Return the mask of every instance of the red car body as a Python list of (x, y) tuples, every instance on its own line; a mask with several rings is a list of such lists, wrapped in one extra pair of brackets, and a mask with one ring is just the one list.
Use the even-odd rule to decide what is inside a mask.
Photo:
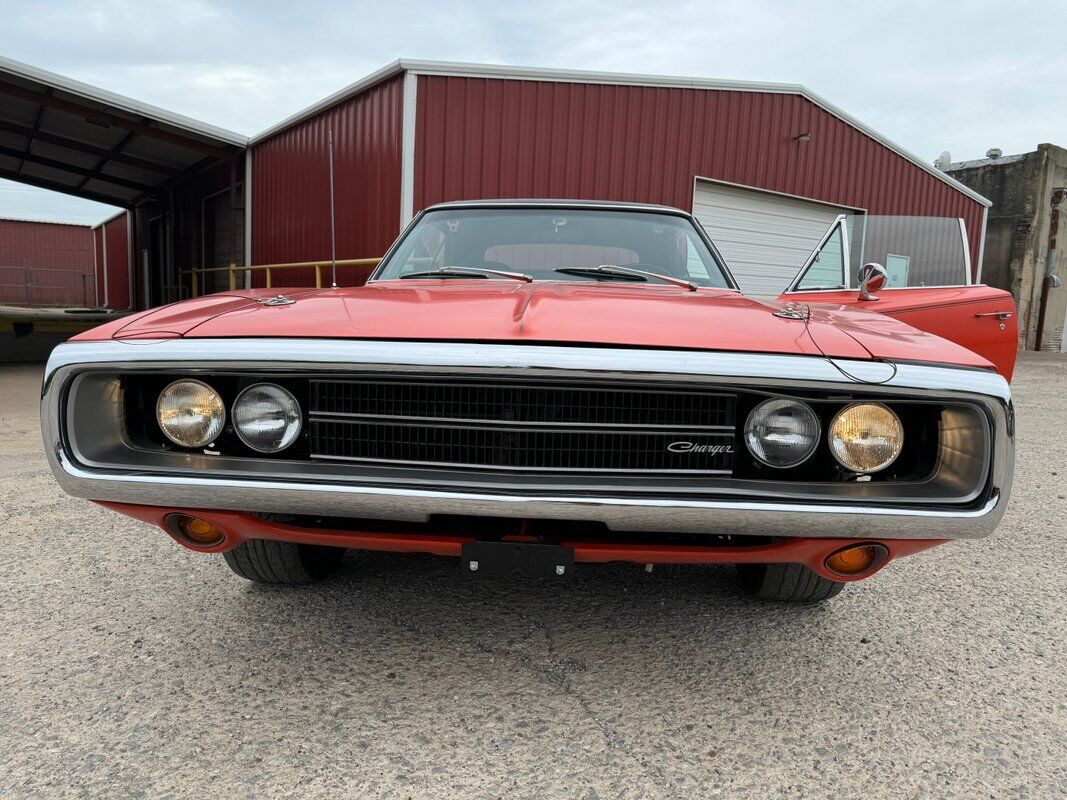
[[(277, 288), (214, 295), (146, 312), (133, 319), (119, 320), (76, 336), (72, 341), (172, 337), (195, 338), (302, 338), (588, 344), (603, 346), (757, 352), (860, 359), (909, 360), (982, 368), (994, 366), (1009, 379), (1014, 363), (1013, 335), (990, 324), (961, 330), (960, 344), (912, 326), (907, 320), (950, 333), (954, 327), (951, 316), (970, 317), (987, 309), (1013, 308), (1011, 295), (993, 288), (917, 289), (906, 298), (888, 297), (876, 312), (845, 306), (851, 297), (811, 297), (811, 316), (807, 326), (767, 313), (777, 306), (748, 298), (734, 291), (703, 289), (693, 292), (673, 286), (627, 286), (566, 283), (453, 282), (440, 280), (380, 281), (360, 287), (321, 290), (295, 289), (283, 292), (298, 302), (277, 308), (258, 302), (278, 294)], [(789, 299), (809, 301), (808, 294)]]
[[(546, 537), (552, 499), (534, 493), (497, 504), (487, 518), (506, 517), (520, 524), (495, 538), (508, 542), (548, 542), (568, 550), (575, 562), (624, 561), (639, 563), (800, 563), (824, 578), (842, 582), (869, 576), (891, 560), (954, 538), (973, 519), (991, 527), (1004, 509), (1010, 477), (1010, 398), (1005, 387), (1014, 367), (1017, 334), (1011, 295), (982, 285), (883, 291), (877, 300), (861, 300), (856, 290), (796, 292), (770, 302), (751, 299), (729, 287), (589, 282), (418, 278), (377, 279), (364, 286), (326, 289), (240, 290), (186, 301), (115, 321), (73, 338), (49, 367), (42, 418), (56, 473), (67, 489), (131, 516), (159, 525), (190, 549), (221, 553), (257, 540), (460, 556), (465, 544), (484, 538), (464, 528), (463, 517), (432, 528), (399, 520), (381, 529), (356, 523), (322, 526), (265, 518), (262, 509), (216, 498), (208, 507), (195, 502), (204, 493), (191, 490), (189, 503), (138, 502), (134, 491), (108, 492), (105, 483), (83, 480), (92, 463), (75, 467), (76, 450), (64, 457), (63, 405), (71, 398), (55, 382), (58, 376), (69, 382), (81, 364), (143, 359), (146, 346), (194, 374), (211, 375), (212, 364), (190, 362), (182, 353), (202, 354), (240, 342), (249, 354), (261, 341), (265, 359), (280, 342), (323, 363), (340, 347), (378, 347), (401, 353), (396, 370), (411, 369), (410, 360), (460, 347), (502, 370), (539, 367), (533, 374), (551, 374), (543, 362), (557, 354), (561, 371), (579, 357), (595, 360), (599, 351), (612, 375), (633, 375), (628, 359), (644, 358), (640, 371), (706, 371), (700, 359), (725, 358), (735, 381), (751, 384), (743, 357), (765, 360), (782, 357), (796, 376), (768, 375), (768, 379), (796, 387), (809, 364), (831, 392), (846, 384), (856, 399), (910, 370), (953, 383), (954, 402), (981, 397), (981, 415), (989, 414), (989, 451), (973, 457), (986, 460), (980, 483), (995, 490), (956, 508), (933, 512), (928, 536), (897, 530), (916, 510), (903, 501), (891, 513), (865, 507), (851, 528), (819, 509), (822, 500), (796, 506), (797, 530), (783, 535), (788, 526), (770, 525), (766, 539), (751, 538), (755, 518), (742, 520), (746, 539), (672, 540), (653, 530), (643, 537), (571, 533), (565, 516)], [(864, 543), (878, 546), (880, 555), (873, 567), (847, 576), (827, 566), (833, 552)], [(219, 541), (197, 543), (167, 522), (177, 514), (204, 520), (222, 532)], [(902, 383), (897, 396), (905, 404), (937, 394), (924, 377), (921, 389)], [(412, 488), (408, 496), (426, 495), (422, 516), (433, 519), (434, 485)], [(828, 521), (830, 533), (803, 529), (815, 519)], [(443, 514), (454, 515), (451, 499), (440, 495)], [(778, 497), (774, 513), (789, 514), (789, 504)], [(726, 504), (700, 506), (712, 517)], [(91, 356), (93, 347), (106, 347), (106, 355)], [(862, 478), (849, 489), (864, 492)], [(559, 505), (572, 512), (580, 502)], [(602, 207), (573, 203), (565, 208)]]

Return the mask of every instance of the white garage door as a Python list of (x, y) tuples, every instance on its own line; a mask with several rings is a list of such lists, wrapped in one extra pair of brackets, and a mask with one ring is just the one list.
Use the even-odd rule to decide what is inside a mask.
[(846, 211), (832, 206), (756, 190), (697, 180), (694, 196), (693, 211), (721, 252), (742, 290), (748, 295), (758, 297), (776, 297), (785, 289), (835, 218)]

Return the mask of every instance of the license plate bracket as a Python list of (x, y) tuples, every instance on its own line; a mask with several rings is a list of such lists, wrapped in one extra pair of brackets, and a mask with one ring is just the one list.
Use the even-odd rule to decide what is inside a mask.
[(529, 578), (569, 578), (574, 568), (574, 549), (557, 545), (529, 542), (493, 541), (473, 541), (463, 543), (461, 551), (461, 568), (468, 575), (503, 577), (517, 575)]

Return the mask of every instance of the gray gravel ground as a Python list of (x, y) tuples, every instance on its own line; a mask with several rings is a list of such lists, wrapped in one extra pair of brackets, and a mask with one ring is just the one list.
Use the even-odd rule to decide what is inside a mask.
[(148, 526), (60, 494), (40, 452), (36, 403), (40, 368), (0, 367), (0, 732), (0, 797), (239, 797), (882, 798), (1039, 798), (1067, 796), (1067, 529), (1067, 359), (1027, 356), (1015, 380), (1020, 430), (1016, 490), (1006, 522), (992, 539), (950, 545), (904, 560), (820, 608), (755, 604), (739, 596), (731, 569), (678, 568), (654, 572), (618, 565), (582, 569), (571, 584), (467, 580), (449, 559), (352, 553), (340, 578), (312, 588), (277, 590), (251, 586), (231, 574), (220, 557), (191, 554)]

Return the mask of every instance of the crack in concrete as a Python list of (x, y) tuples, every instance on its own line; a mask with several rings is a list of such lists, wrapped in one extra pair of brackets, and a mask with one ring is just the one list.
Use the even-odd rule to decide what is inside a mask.
[(546, 652), (554, 658), (556, 669), (538, 664), (528, 657), (518, 659), (520, 663), (537, 673), (545, 676), (567, 696), (573, 700), (581, 711), (598, 730), (610, 750), (621, 751), (638, 769), (645, 778), (662, 797), (671, 798), (675, 795), (668, 787), (664, 787), (660, 781), (670, 780), (662, 772), (657, 776), (648, 766), (644, 764), (622, 736), (597, 715), (588, 701), (569, 678), (570, 672), (567, 665), (578, 663), (570, 659), (558, 659), (555, 640), (551, 627), (539, 619), (522, 614), (523, 618), (542, 631), (546, 641)]

